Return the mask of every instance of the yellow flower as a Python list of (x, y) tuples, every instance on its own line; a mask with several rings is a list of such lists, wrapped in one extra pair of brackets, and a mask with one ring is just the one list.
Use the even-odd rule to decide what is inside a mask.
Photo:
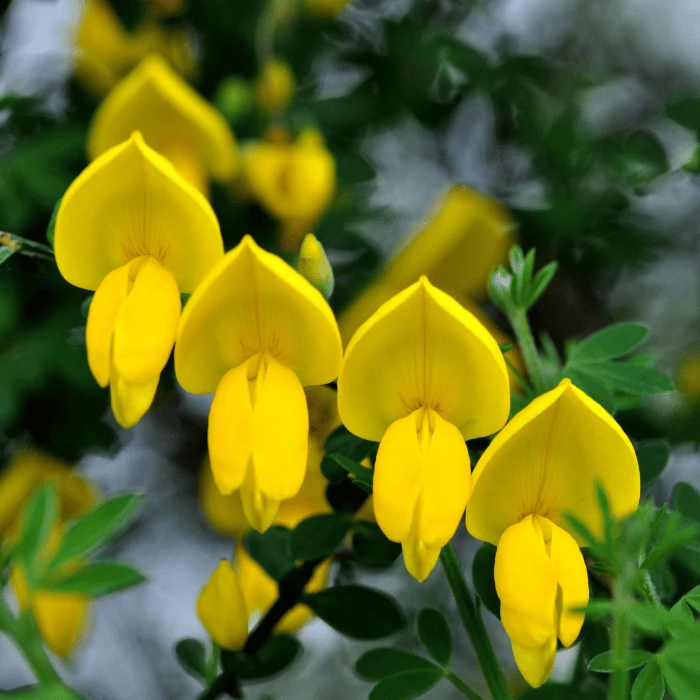
[(86, 87), (97, 95), (104, 95), (137, 63), (148, 54), (160, 54), (170, 61), (179, 71), (189, 75), (193, 71), (194, 57), (189, 37), (183, 31), (166, 31), (154, 21), (147, 21), (133, 32), (127, 32), (107, 0), (87, 0), (77, 35), (78, 55), (75, 71), (77, 76)]
[(496, 201), (484, 194), (461, 185), (454, 185), (439, 197), (422, 228), (407, 243), (403, 242), (381, 275), (339, 318), (339, 325), (344, 342), (348, 342), (356, 330), (384, 303), (396, 294), (415, 282), (424, 274), (437, 286), (466, 306), (473, 305), (486, 296), (488, 279), (493, 268), (505, 261), (509, 249), (514, 241), (514, 224), (508, 214)]
[[(250, 615), (258, 614), (263, 616), (277, 599), (278, 595), (278, 585), (259, 565), (246, 551), (243, 546), (238, 545), (235, 552), (234, 563), (240, 582), (247, 609)], [(276, 633), (295, 633), (314, 617), (312, 612), (306, 605), (298, 604), (287, 613), (280, 621), (275, 628)], [(330, 559), (318, 565), (304, 592), (311, 593), (323, 590), (327, 585), (330, 566)]]
[(501, 620), (511, 640), (516, 662), (526, 680), (533, 686), (540, 686), (551, 674), (558, 638), (566, 647), (574, 643), (583, 622), (583, 615), (570, 612), (571, 608), (586, 605), (589, 593), (586, 567), (579, 548), (583, 544), (569, 528), (564, 514), (569, 513), (580, 519), (600, 537), (602, 529), (602, 518), (596, 496), (596, 482), (604, 488), (616, 518), (636, 511), (640, 495), (640, 474), (633, 446), (616, 421), (600, 406), (565, 379), (558, 387), (539, 397), (517, 415), (495, 438), (480, 460), (472, 476), (472, 493), (467, 510), (467, 528), (474, 537), (497, 545), (495, 573), (496, 588), (501, 600)]
[(285, 61), (278, 59), (272, 59), (266, 63), (256, 82), (256, 94), (258, 102), (263, 109), (273, 113), (279, 112), (286, 108), (293, 98), (295, 87), (295, 80), (291, 68)]
[(215, 642), (223, 649), (234, 651), (241, 650), (245, 644), (248, 634), (248, 613), (239, 579), (231, 563), (227, 559), (221, 561), (202, 590), (196, 604), (196, 612), (202, 624)]
[(331, 17), (337, 14), (348, 4), (350, 0), (304, 0), (305, 7), (310, 13), (326, 17)]
[(169, 160), (190, 183), (206, 194), (210, 178), (220, 181), (229, 181), (236, 175), (239, 167), (239, 158), (236, 143), (225, 119), (191, 87), (159, 56), (150, 56), (144, 60), (112, 90), (95, 113), (88, 138), (88, 152), (91, 159), (95, 159), (111, 148), (127, 139), (135, 131), (141, 131), (147, 144)]
[(680, 393), (687, 398), (693, 400), (700, 398), (700, 353), (693, 351), (686, 354), (677, 366), (675, 372), (674, 380)]
[(322, 137), (317, 131), (309, 130), (300, 135), (295, 143), (279, 143), (263, 141), (248, 145), (243, 154), (243, 165), (246, 184), (254, 198), (273, 216), (282, 222), (282, 246), (288, 250), (297, 250), (302, 238), (313, 226), (329, 206), (335, 190), (335, 160), (324, 144)]
[[(23, 508), (39, 485), (48, 482), (56, 487), (59, 499), (59, 524), (49, 537), (49, 554), (54, 551), (60, 542), (61, 531), (65, 522), (86, 513), (94, 504), (96, 496), (93, 487), (71, 468), (49, 456), (31, 448), (23, 448), (12, 459), (0, 476), (0, 536), (13, 539), (17, 533)], [(11, 570), (10, 582), (21, 610), (31, 608), (41, 635), (49, 649), (62, 658), (68, 656), (87, 631), (89, 620), (89, 600), (83, 596), (45, 591), (29, 591), (24, 571), (18, 566)]]
[(62, 200), (56, 219), (54, 246), (58, 269), (68, 282), (80, 288), (96, 291), (90, 306), (86, 331), (88, 361), (92, 372), (100, 386), (110, 386), (113, 412), (118, 422), (126, 428), (135, 424), (149, 408), (155, 394), (160, 373), (166, 364), (173, 345), (181, 308), (180, 294), (191, 292), (211, 266), (223, 256), (223, 244), (215, 214), (204, 197), (181, 177), (169, 162), (146, 145), (140, 134), (136, 133), (127, 141), (109, 150), (85, 169), (69, 188)]
[(338, 399), (340, 418), (350, 431), (366, 440), (381, 441), (375, 464), (374, 483), (374, 506), (377, 522), (389, 539), (402, 544), (407, 569), (417, 580), (424, 580), (435, 565), (441, 548), (452, 538), (470, 494), (470, 462), (465, 440), (492, 434), (503, 426), (508, 417), (510, 400), (506, 366), (495, 340), (473, 315), (423, 277), (386, 303), (358, 330), (348, 346), (338, 381)]
[(327, 384), (337, 376), (343, 350), (333, 313), (321, 294), (281, 259), (259, 248), (250, 236), (246, 237), (212, 269), (187, 303), (179, 326), (175, 354), (176, 375), (183, 388), (194, 393), (215, 393), (209, 417), (209, 451), (215, 483), (224, 495), (240, 489), (245, 514), (252, 526), (263, 532), (273, 521), (281, 502), (300, 492), (306, 470), (309, 422), (303, 386)]

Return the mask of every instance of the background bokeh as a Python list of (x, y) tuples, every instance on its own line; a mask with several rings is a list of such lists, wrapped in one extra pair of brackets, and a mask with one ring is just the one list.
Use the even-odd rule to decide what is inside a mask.
[[(522, 247), (536, 246), (540, 265), (557, 258), (561, 271), (532, 314), (535, 329), (547, 332), (557, 348), (614, 320), (636, 319), (652, 327), (649, 349), (676, 380), (678, 394), (660, 396), (618, 417), (634, 439), (671, 435), (674, 459), (657, 489), (664, 498), (679, 479), (700, 486), (700, 316), (700, 126), (700, 6), (693, 0), (610, 0), (604, 4), (576, 0), (353, 0), (337, 15), (292, 14), (278, 26), (274, 52), (290, 64), (298, 87), (283, 124), (293, 137), (312, 127), (321, 132), (337, 166), (335, 197), (314, 228), (336, 271), (336, 291), (330, 302), (339, 315), (390, 259), (430, 219), (436, 199), (452, 184), (466, 185), (498, 198), (513, 220)], [(90, 377), (84, 347), (86, 293), (65, 284), (49, 255), (29, 250), (13, 254), (0, 268), (0, 449), (5, 460), (29, 443), (71, 464), (106, 493), (130, 488), (148, 495), (144, 513), (111, 553), (135, 563), (148, 576), (146, 585), (95, 603), (91, 634), (64, 669), (69, 682), (95, 700), (142, 698), (156, 700), (195, 697), (197, 686), (174, 661), (173, 645), (179, 638), (203, 636), (193, 608), (197, 593), (219, 557), (230, 555), (233, 542), (208, 526), (199, 503), (199, 471), (204, 457), (207, 397), (187, 396), (178, 388), (170, 365), (164, 373), (154, 409), (130, 432), (117, 428), (106, 395)], [(86, 6), (76, 0), (14, 0), (0, 3), (0, 230), (43, 244), (55, 204), (86, 163), (86, 137), (91, 117), (108, 87), (84, 68), (92, 49), (79, 41)], [(201, 93), (225, 115), (240, 145), (270, 137), (271, 121), (254, 106), (251, 84), (259, 73), (259, 22), (265, 10), (263, 1), (195, 0), (179, 3), (114, 0), (112, 8), (127, 33), (153, 21), (169, 37), (165, 53)], [(306, 662), (252, 693), (251, 697), (361, 699), (369, 690), (351, 671), (363, 645), (347, 642), (316, 620), (302, 629)], [(212, 185), (211, 196), (228, 250), (247, 232), (270, 250), (278, 250), (277, 220), (235, 183)], [(399, 565), (387, 573), (362, 575), (398, 596), (409, 615), (428, 601), (454, 615), (439, 573), (420, 586)], [(31, 678), (16, 651), (1, 640), (0, 689), (15, 686)], [(465, 640), (458, 637), (456, 658), (464, 678), (480, 682)], [(503, 321), (487, 303), (485, 286), (472, 300), (497, 327)], [(502, 656), (509, 659), (508, 645), (495, 619), (487, 619)], [(457, 697), (441, 685), (427, 697)], [(464, 532), (458, 541), (466, 554), (474, 549)], [(139, 59), (116, 68), (115, 80)], [(565, 654), (555, 672), (567, 674)], [(478, 262), (465, 256), (465, 270)]]

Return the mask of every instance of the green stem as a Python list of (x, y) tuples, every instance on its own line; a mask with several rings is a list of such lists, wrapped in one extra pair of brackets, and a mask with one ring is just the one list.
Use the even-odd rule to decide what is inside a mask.
[(540, 358), (530, 326), (526, 310), (518, 309), (509, 314), (509, 321), (515, 333), (516, 337), (527, 371), (529, 377), (534, 388), (538, 394), (544, 393), (547, 389), (544, 377)]
[(471, 700), (483, 700), (483, 698), (450, 670), (448, 670), (445, 676), (450, 682), (468, 698)]
[(612, 634), (613, 649), (611, 685), (610, 700), (627, 700), (628, 694), (629, 674), (627, 668), (627, 657), (629, 636), (630, 628), (626, 609), (618, 607), (614, 616)]
[(476, 607), (463, 575), (456, 553), (452, 545), (448, 544), (441, 550), (440, 559), (449, 585), (454, 596), (463, 625), (471, 641), (484, 676), (494, 700), (511, 700), (512, 696), (488, 635), (482, 618)]
[(63, 684), (60, 678), (54, 669), (44, 649), (34, 620), (30, 612), (25, 612), (18, 619), (10, 610), (0, 592), (0, 629), (10, 637), (26, 659), (40, 684)]
[(212, 683), (216, 677), (218, 672), (220, 656), (220, 649), (216, 642), (211, 638), (211, 654), (208, 665), (206, 678), (208, 686)]

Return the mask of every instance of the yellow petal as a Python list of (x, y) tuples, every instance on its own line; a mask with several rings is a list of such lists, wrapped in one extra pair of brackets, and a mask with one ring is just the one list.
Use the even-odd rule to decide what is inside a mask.
[(177, 165), (181, 160), (189, 164), (184, 168), (186, 177), (199, 168), (217, 180), (228, 181), (236, 175), (239, 165), (239, 158), (236, 143), (225, 119), (175, 72), (161, 57), (153, 55), (145, 59), (125, 78), (120, 82), (103, 102), (95, 114), (88, 138), (89, 158), (94, 159), (130, 137), (132, 131), (140, 131), (148, 145)]
[(10, 581), (21, 611), (31, 608), (42, 638), (49, 649), (58, 656), (64, 658), (70, 655), (80, 640), (86, 635), (89, 619), (89, 599), (82, 596), (71, 594), (64, 594), (41, 591), (30, 593), (24, 571), (17, 566), (11, 570)]
[(136, 424), (149, 409), (155, 396), (159, 380), (159, 375), (152, 380), (143, 384), (128, 384), (112, 369), (110, 380), (110, 390), (111, 406), (116, 420), (123, 428), (129, 428)]
[(532, 516), (527, 516), (504, 532), (498, 543), (494, 571), (495, 585), (501, 604), (501, 620), (511, 640), (521, 646), (537, 649), (548, 643), (551, 637), (557, 637), (556, 603), (558, 582), (554, 566), (547, 553), (541, 528)]
[(601, 533), (601, 516), (596, 498), (595, 483), (600, 483), (607, 493), (614, 514), (619, 517), (632, 513), (637, 507), (640, 495), (640, 474), (634, 448), (616, 421), (603, 408), (574, 386), (566, 379), (556, 388), (539, 397), (514, 417), (492, 442), (477, 465), (472, 477), (472, 494), (467, 511), (467, 528), (475, 538), (496, 544), (504, 531), (527, 514), (539, 514), (568, 531), (564, 513), (569, 512), (585, 522), (594, 532)]
[(0, 474), (0, 536), (8, 537), (16, 530), (24, 506), (37, 487), (44, 482), (52, 483), (58, 491), (60, 502), (59, 518), (62, 522), (87, 512), (94, 504), (96, 499), (96, 491), (88, 482), (70, 467), (62, 462), (34, 448), (24, 447), (15, 453)]
[(225, 373), (258, 353), (266, 353), (293, 371), (304, 385), (326, 384), (337, 376), (342, 354), (341, 342), (333, 313), (322, 295), (298, 273), (278, 257), (259, 248), (247, 235), (238, 246), (228, 253), (220, 263), (213, 268), (185, 306), (179, 326), (175, 355), (176, 374), (183, 388), (194, 393), (212, 393)]
[(300, 490), (305, 474), (308, 444), (308, 414), (304, 392), (294, 372), (265, 355), (262, 359), (256, 358), (227, 373), (217, 389), (210, 412), (209, 429), (209, 449), (214, 477), (220, 491), (225, 494), (240, 488), (244, 512), (251, 525), (262, 532), (271, 525), (281, 501), (292, 497)]
[(207, 631), (217, 644), (224, 649), (235, 651), (242, 649), (248, 636), (248, 613), (238, 577), (231, 564), (227, 559), (221, 561), (202, 590), (197, 600), (196, 611), (201, 622)]
[[(249, 614), (264, 615), (278, 597), (278, 587), (275, 581), (252, 559), (243, 546), (239, 544), (236, 548), (234, 561)], [(276, 633), (295, 633), (314, 616), (307, 606), (300, 604), (293, 608), (283, 617), (275, 628)], [(329, 560), (318, 566), (311, 579), (305, 588), (305, 592), (312, 593), (322, 590), (327, 586), (330, 564)]]
[(408, 241), (403, 241), (386, 266), (384, 272), (340, 315), (339, 324), (344, 342), (348, 343), (353, 334), (383, 303), (419, 279), (421, 275), (426, 275), (434, 285), (461, 301), (470, 297), (473, 303), (486, 295), (488, 279), (492, 269), (506, 260), (508, 251), (514, 240), (514, 223), (497, 201), (484, 194), (461, 185), (454, 185), (438, 197), (423, 225)]
[(512, 642), (512, 649), (517, 666), (526, 681), (533, 687), (538, 687), (544, 683), (549, 677), (553, 668), (557, 645), (556, 637), (552, 636), (542, 647), (524, 647)]
[(250, 526), (244, 514), (239, 491), (226, 495), (222, 494), (216, 485), (212, 474), (210, 461), (207, 457), (201, 471), (199, 491), (201, 508), (206, 520), (217, 532), (229, 537), (242, 537), (249, 531)]
[(244, 363), (226, 373), (217, 387), (209, 414), (208, 433), (208, 442), (212, 473), (217, 487), (222, 494), (227, 495), (240, 488), (245, 478), (253, 453), (253, 408), (249, 389), (247, 364)]
[(507, 371), (501, 352), (493, 338), (476, 318), (445, 293), (436, 288), (424, 277), (418, 282), (394, 297), (380, 308), (355, 334), (346, 351), (338, 382), (338, 402), (341, 419), (352, 433), (369, 440), (380, 441), (388, 426), (422, 406), (433, 408), (443, 418), (457, 427), (466, 440), (491, 434), (503, 426), (508, 416), (510, 401)]
[(174, 276), (181, 292), (191, 292), (205, 274), (223, 255), (223, 245), (217, 219), (207, 200), (182, 178), (168, 161), (146, 145), (141, 136), (136, 132), (128, 141), (109, 150), (87, 167), (71, 185), (63, 198), (57, 214), (54, 243), (57, 266), (65, 279), (76, 286), (95, 290), (109, 272), (140, 256), (151, 255)]
[(114, 325), (113, 346), (113, 359), (115, 371), (127, 384), (144, 384), (159, 376), (167, 362), (174, 344), (181, 307), (180, 293), (172, 275), (154, 259), (149, 257), (132, 263), (132, 273), (135, 277), (132, 288), (120, 308)]
[(441, 549), (452, 538), (464, 511), (469, 494), (470, 470), (467, 448), (458, 430), (433, 411), (419, 410), (405, 418), (398, 420), (390, 426), (380, 444), (375, 466), (373, 499), (377, 522), (389, 539), (403, 544), (404, 558), (408, 571), (419, 581), (425, 580), (434, 567)]
[(582, 613), (571, 612), (572, 608), (578, 608), (585, 607), (589, 600), (588, 574), (584, 559), (580, 550), (574, 539), (564, 530), (542, 518), (538, 518), (541, 527), (547, 539), (546, 531), (551, 529), (549, 548), (549, 553), (557, 578), (559, 589), (559, 594), (557, 598), (557, 612), (558, 624), (557, 635), (564, 646), (569, 647), (574, 643), (578, 636), (586, 616)]
[(90, 304), (86, 327), (86, 342), (88, 363), (92, 373), (99, 385), (104, 388), (108, 386), (109, 382), (111, 364), (114, 327), (119, 310), (128, 293), (129, 287), (129, 275), (132, 263), (127, 263), (107, 274), (97, 289)]

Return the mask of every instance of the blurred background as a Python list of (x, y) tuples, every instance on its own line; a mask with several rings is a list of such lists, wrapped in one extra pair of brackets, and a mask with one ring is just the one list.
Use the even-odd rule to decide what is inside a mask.
[[(199, 686), (177, 665), (172, 646), (183, 637), (204, 637), (193, 608), (197, 593), (219, 558), (232, 554), (234, 527), (218, 515), (201, 472), (205, 456), (208, 397), (187, 396), (177, 386), (171, 364), (164, 372), (154, 408), (133, 430), (121, 430), (111, 416), (108, 393), (98, 387), (88, 371), (83, 335), (89, 295), (61, 279), (50, 252), (52, 211), (70, 183), (88, 163), (91, 123), (101, 104), (143, 60), (158, 54), (181, 82), (190, 84), (225, 120), (236, 141), (236, 171), (225, 176), (204, 170), (191, 178), (208, 195), (218, 216), (227, 250), (250, 232), (260, 244), (294, 261), (303, 233), (313, 231), (325, 247), (337, 276), (332, 300), (345, 339), (389, 295), (425, 273), (478, 313), (503, 343), (509, 331), (487, 299), (487, 273), (504, 258), (512, 241), (537, 249), (538, 266), (556, 258), (560, 272), (531, 315), (553, 353), (613, 320), (636, 319), (652, 327), (648, 350), (679, 390), (630, 407), (616, 416), (634, 439), (671, 436), (674, 458), (655, 495), (668, 499), (677, 481), (700, 485), (700, 308), (700, 5), (694, 0), (611, 0), (603, 4), (576, 0), (298, 0), (0, 0), (0, 301), (0, 453), (7, 470), (26, 446), (62, 461), (104, 493), (133, 489), (147, 493), (147, 506), (136, 524), (110, 552), (135, 564), (147, 575), (147, 584), (93, 604), (89, 632), (63, 668), (70, 683), (94, 700), (137, 698), (160, 700), (195, 697)], [(305, 660), (278, 679), (251, 689), (250, 698), (360, 700), (369, 689), (351, 670), (364, 646), (340, 638), (318, 620), (304, 626)], [(359, 577), (395, 594), (410, 615), (428, 602), (454, 616), (440, 570), (419, 586), (399, 564), (385, 572), (358, 570), (333, 574)], [(0, 639), (0, 690), (29, 682), (30, 674), (13, 648)], [(458, 637), (455, 669), (475, 686), (481, 682), (465, 638)], [(166, 149), (198, 138), (183, 111)], [(506, 661), (511, 651), (496, 619), (486, 620)], [(554, 672), (565, 678), (572, 661), (563, 654)], [(475, 547), (461, 531), (458, 542), (466, 557)], [(425, 697), (458, 697), (441, 685)]]

